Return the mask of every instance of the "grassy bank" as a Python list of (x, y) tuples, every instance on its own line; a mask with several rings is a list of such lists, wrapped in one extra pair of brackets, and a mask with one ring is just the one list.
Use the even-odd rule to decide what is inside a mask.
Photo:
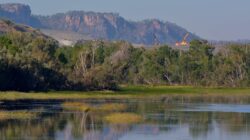
[(249, 95), (250, 97), (250, 88), (204, 88), (198, 87), (176, 86), (122, 86), (120, 91), (91, 91), (87, 92), (69, 91), (61, 91), (39, 92), (28, 92), (30, 93), (16, 92), (11, 91), (5, 92), (0, 92), (0, 100), (7, 100), (30, 99), (76, 99), (97, 98), (140, 98), (170, 96), (175, 95), (173, 96), (192, 95), (200, 95), (223, 96), (231, 95), (238, 96), (244, 96)]

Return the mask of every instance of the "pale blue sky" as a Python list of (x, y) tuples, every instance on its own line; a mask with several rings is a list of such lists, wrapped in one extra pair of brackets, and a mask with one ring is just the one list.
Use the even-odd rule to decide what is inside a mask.
[(115, 12), (119, 14), (127, 19), (132, 20), (139, 20), (151, 18), (156, 18), (160, 19), (164, 21), (168, 21), (173, 22), (206, 39), (225, 40), (250, 39), (250, 0), (0, 0), (0, 3), (16, 2), (20, 3), (24, 3), (30, 5), (33, 13), (34, 14), (48, 15), (60, 12), (65, 12), (71, 10), (80, 10), (102, 12)]

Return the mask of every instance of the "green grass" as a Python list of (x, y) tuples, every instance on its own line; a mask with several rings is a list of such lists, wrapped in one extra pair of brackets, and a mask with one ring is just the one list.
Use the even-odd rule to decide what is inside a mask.
[(119, 93), (126, 94), (141, 94), (146, 95), (151, 94), (149, 95), (155, 94), (153, 95), (160, 94), (242, 94), (249, 93), (250, 95), (250, 88), (212, 88), (200, 87), (182, 86), (124, 86)]
[(98, 98), (137, 98), (156, 97), (172, 95), (224, 95), (249, 95), (250, 97), (250, 88), (206, 88), (200, 87), (178, 86), (121, 86), (121, 90), (119, 91), (91, 91), (87, 92), (69, 91), (62, 91), (40, 92), (31, 92), (27, 93), (10, 91), (6, 92), (0, 92), (0, 100), (8, 100), (29, 99), (75, 99)]

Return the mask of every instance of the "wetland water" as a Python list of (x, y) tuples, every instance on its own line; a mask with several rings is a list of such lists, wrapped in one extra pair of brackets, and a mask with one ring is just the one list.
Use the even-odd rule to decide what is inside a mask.
[(117, 99), (85, 99), (87, 100), (69, 101), (23, 101), (1, 102), (0, 107), (0, 139), (3, 140), (169, 140), (244, 140), (249, 140), (250, 136), (250, 104), (223, 102), (211, 103), (193, 102), (168, 102), (165, 100), (153, 100), (125, 99), (121, 100)]

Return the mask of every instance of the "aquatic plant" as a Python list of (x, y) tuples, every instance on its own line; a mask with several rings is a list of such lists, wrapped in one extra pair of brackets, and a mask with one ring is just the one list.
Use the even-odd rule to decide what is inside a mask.
[(90, 109), (92, 107), (89, 105), (84, 103), (78, 102), (66, 102), (62, 104), (62, 107), (67, 110), (80, 111), (86, 111)]
[(15, 119), (19, 120), (20, 119), (31, 119), (37, 117), (38, 114), (36, 113), (34, 113), (26, 111), (0, 111), (0, 121), (2, 120)]
[(132, 113), (114, 113), (109, 115), (108, 115), (104, 117), (104, 120), (108, 122), (108, 123), (115, 124), (132, 124), (141, 122), (143, 119), (143, 117), (139, 115)]
[(123, 111), (127, 109), (127, 105), (118, 103), (109, 103), (107, 104), (103, 104), (98, 107), (97, 110), (104, 111)]

